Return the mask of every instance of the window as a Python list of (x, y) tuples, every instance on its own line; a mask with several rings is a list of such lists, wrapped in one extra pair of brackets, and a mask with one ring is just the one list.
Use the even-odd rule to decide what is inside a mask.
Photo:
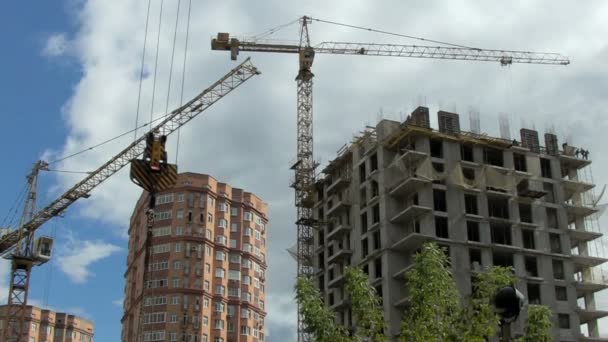
[(474, 161), (473, 152), (473, 145), (463, 144), (461, 146), (461, 160), (473, 162)]
[(447, 217), (436, 216), (435, 219), (435, 226), (436, 236), (442, 238), (449, 238), (448, 229), (448, 221)]
[(171, 227), (169, 226), (165, 226), (167, 227), (163, 227), (153, 228), (152, 232), (154, 237), (166, 236), (171, 235)]
[(228, 296), (231, 297), (240, 297), (240, 288), (236, 287), (229, 287), (228, 290)]
[(562, 260), (553, 260), (552, 263), (553, 273), (554, 279), (563, 280), (565, 279), (564, 270), (564, 265)]
[(218, 206), (218, 210), (221, 212), (227, 212), (228, 210), (228, 204), (224, 202), (220, 202)]
[(361, 233), (363, 234), (367, 232), (368, 226), (367, 213), (363, 213), (360, 218), (361, 220)]
[(180, 297), (178, 296), (173, 296), (172, 299), (172, 305), (179, 305), (180, 299), (179, 301)]
[(177, 210), (176, 213), (176, 219), (183, 219), (184, 215), (184, 211), (180, 209), (181, 210)]
[(567, 292), (567, 288), (563, 286), (555, 286), (556, 298), (556, 300), (561, 301), (567, 301), (568, 299)]
[(464, 194), (465, 204), (465, 212), (468, 214), (478, 215), (478, 213), (477, 196), (472, 194)]
[(491, 223), (490, 225), (491, 231), (491, 235), (492, 243), (499, 244), (508, 245), (512, 245), (511, 233), (511, 229), (510, 225), (506, 224), (501, 224)]
[(546, 208), (547, 222), (547, 227), (552, 228), (559, 228), (558, 226), (558, 222), (557, 211), (555, 208)]
[(482, 264), (481, 250), (477, 249), (469, 249), (469, 256), (471, 267), (471, 269), (476, 270), (476, 268), (475, 264), (481, 266)]
[(247, 243), (243, 243), (243, 251), (248, 252), (246, 253), (251, 253), (252, 249), (252, 248), (251, 244)]
[(467, 239), (470, 241), (475, 241), (479, 242), (481, 241), (480, 236), (479, 222), (471, 221), (467, 221)]
[(210, 267), (211, 267), (209, 263), (205, 263), (205, 273), (210, 273)]
[(248, 227), (247, 226), (244, 230), (244, 236), (251, 236), (252, 232), (252, 229)]
[(226, 259), (226, 253), (222, 251), (216, 251), (215, 256), (215, 260), (221, 261), (225, 261)]
[(366, 238), (365, 238), (361, 240), (362, 253), (362, 257), (365, 258), (369, 253), (368, 243), (368, 239)]
[(488, 206), (489, 216), (491, 217), (509, 219), (509, 210), (508, 199), (503, 198), (499, 198), (489, 197), (488, 200)]
[(204, 283), (204, 290), (209, 291), (210, 289), (210, 282), (207, 280), (205, 280)]
[(546, 193), (546, 195), (544, 197), (545, 202), (551, 203), (555, 203), (556, 202), (555, 197), (554, 187), (552, 183), (543, 182), (543, 189)]
[(539, 284), (532, 283), (528, 283), (527, 286), (527, 297), (529, 304), (537, 305), (541, 305), (540, 286)]
[(512, 267), (514, 266), (513, 261), (513, 254), (511, 253), (493, 251), (493, 265), (507, 267)]
[(381, 247), (381, 235), (380, 230), (378, 230), (374, 232), (373, 236), (373, 240), (374, 250), (379, 250)]
[(440, 140), (431, 139), (430, 142), (430, 148), (431, 156), (434, 157), (439, 158), (443, 158), (443, 142)]
[(185, 200), (185, 193), (181, 193), (177, 194), (177, 202), (184, 202)]
[(444, 190), (434, 189), (433, 190), (434, 209), (437, 211), (446, 212), (447, 210), (446, 193)]
[(168, 243), (165, 244), (155, 245), (152, 247), (152, 254), (157, 254), (170, 252), (170, 244)]
[(253, 218), (251, 217), (253, 216), (251, 212), (245, 212), (243, 218), (244, 221), (252, 221)]
[(144, 324), (162, 323), (165, 322), (165, 312), (154, 312), (152, 313), (145, 313), (144, 316)]
[(251, 294), (248, 292), (243, 292), (241, 297), (241, 301), (242, 300), (246, 302), (251, 302)]
[(528, 277), (538, 277), (538, 270), (537, 259), (534, 257), (530, 256), (526, 256), (525, 259), (525, 265), (526, 273)]
[(484, 147), (483, 151), (484, 161), (485, 164), (493, 165), (502, 167), (504, 166), (503, 151), (498, 149), (488, 147)]
[(570, 329), (570, 316), (567, 314), (558, 314), (558, 324), (560, 329)]
[(221, 285), (216, 285), (215, 288), (215, 294), (218, 295), (222, 295), (222, 297), (225, 293), (225, 287)]
[(227, 243), (227, 239), (226, 237), (222, 235), (218, 235), (217, 237), (216, 235), (215, 242), (218, 244), (224, 245), (224, 247)]
[(246, 326), (241, 326), (241, 335), (249, 335), (250, 329), (250, 327)]
[(175, 230), (175, 234), (176, 236), (180, 236), (183, 235), (183, 227), (176, 227)]
[(474, 181), (475, 179), (475, 170), (471, 168), (464, 168), (463, 166), (462, 171), (462, 173), (464, 178), (470, 181)]
[(215, 273), (215, 277), (222, 278), (226, 277), (225, 276), (225, 271), (224, 269), (220, 267), (216, 267)]
[(221, 330), (224, 328), (224, 321), (222, 320), (216, 319), (214, 322), (214, 329)]
[(175, 247), (174, 251), (177, 253), (181, 252), (181, 248), (182, 246), (181, 242), (177, 242), (175, 243)]
[(159, 212), (155, 213), (155, 219), (156, 221), (161, 220), (167, 220), (171, 219), (171, 211), (165, 211), (163, 212)]
[(166, 194), (162, 194), (157, 196), (156, 199), (156, 204), (158, 205), (162, 204), (169, 203), (173, 202), (173, 193), (170, 193)]
[(545, 178), (552, 178), (551, 165), (551, 161), (548, 159), (544, 158), (540, 158), (541, 170), (541, 176)]
[(375, 278), (381, 278), (382, 276), (382, 262), (381, 258), (377, 258), (374, 262)]
[(221, 302), (216, 302), (215, 305), (215, 310), (213, 311), (218, 312), (224, 312), (225, 306), (225, 304)]
[(535, 249), (535, 244), (534, 231), (532, 230), (522, 230), (522, 236), (523, 244), (525, 249)]
[(371, 187), (372, 191), (371, 198), (375, 198), (375, 197), (379, 196), (379, 187), (378, 182), (372, 180), (371, 183)]
[(372, 172), (378, 169), (378, 159), (377, 154), (374, 153), (370, 158), (370, 172)]
[(234, 216), (238, 216), (238, 209), (234, 207), (231, 207), (231, 216), (236, 217)]
[(366, 178), (366, 168), (365, 163), (362, 163), (359, 167), (359, 173), (360, 183), (361, 183), (365, 182)]
[(241, 278), (241, 272), (237, 270), (229, 270), (229, 278), (230, 280), (234, 280), (239, 281)]
[(249, 315), (249, 310), (246, 308), (241, 308), (241, 318), (248, 319), (249, 319), (250, 313)]
[(222, 228), (226, 228), (227, 226), (227, 221), (224, 219), (219, 219), (218, 222), (218, 227)]
[(237, 223), (231, 223), (231, 232), (238, 232), (238, 227)]
[(251, 281), (251, 277), (247, 275), (243, 275), (242, 280), (243, 284), (248, 285), (250, 285)]
[(374, 224), (380, 222), (380, 209), (379, 204), (376, 204), (372, 209), (372, 224)]
[(523, 203), (519, 203), (519, 209), (520, 221), (522, 222), (531, 223), (533, 222), (532, 213), (532, 208), (530, 204)]
[(213, 223), (213, 215), (210, 213), (208, 213), (207, 216), (207, 222), (209, 223)]
[(551, 233), (549, 234), (550, 242), (550, 249), (552, 253), (562, 253), (561, 243), (560, 239), (560, 235), (555, 233)]
[(237, 240), (233, 239), (230, 239), (230, 248), (237, 248)]
[(513, 156), (514, 162), (514, 166), (515, 170), (525, 172), (527, 172), (526, 156), (522, 154), (514, 153)]

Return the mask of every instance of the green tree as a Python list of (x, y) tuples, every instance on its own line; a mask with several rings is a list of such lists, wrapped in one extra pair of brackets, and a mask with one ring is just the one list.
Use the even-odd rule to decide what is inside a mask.
[(406, 275), (406, 291), (410, 299), (410, 305), (402, 320), (400, 340), (409, 342), (414, 341), (428, 342), (435, 341), (449, 341), (456, 340), (456, 329), (460, 311), (459, 295), (452, 277), (448, 260), (443, 250), (433, 242), (423, 245), (421, 252), (416, 255), (413, 268)]
[(481, 272), (475, 274), (473, 282), (474, 291), (462, 311), (460, 322), (460, 329), (463, 340), (474, 342), (484, 342), (488, 338), (496, 335), (499, 322), (499, 317), (494, 311), (491, 302), (492, 298), (499, 289), (506, 286), (515, 285), (516, 278), (511, 267), (492, 266)]
[(374, 287), (371, 286), (368, 280), (368, 275), (358, 268), (354, 267), (347, 267), (345, 270), (345, 287), (351, 302), (352, 312), (357, 322), (357, 328), (355, 332), (355, 337), (359, 340), (365, 340), (377, 342), (382, 342), (387, 341), (387, 337), (384, 335), (386, 327), (381, 306), (381, 301)]
[(528, 316), (526, 324), (524, 336), (516, 340), (518, 342), (552, 342), (551, 330), (552, 328), (551, 318), (552, 312), (547, 306), (537, 305), (529, 305), (527, 310)]
[(313, 282), (305, 278), (299, 278), (296, 283), (296, 299), (299, 305), (299, 311), (307, 328), (306, 332), (312, 335), (314, 341), (323, 342), (346, 342), (350, 341), (344, 328), (335, 323), (335, 313), (325, 305), (319, 291), (315, 286)]

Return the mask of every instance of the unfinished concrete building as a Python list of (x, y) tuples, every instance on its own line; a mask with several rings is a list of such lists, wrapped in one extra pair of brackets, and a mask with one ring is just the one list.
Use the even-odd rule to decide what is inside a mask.
[[(517, 287), (526, 297), (529, 303), (547, 305), (553, 312), (553, 334), (556, 341), (600, 341), (598, 327), (598, 319), (608, 314), (595, 306), (595, 293), (607, 288), (600, 265), (605, 262), (601, 235), (597, 221), (597, 203), (591, 191), (594, 187), (589, 168), (591, 161), (581, 158), (574, 147), (566, 145), (559, 148), (556, 135), (545, 134), (545, 146), (541, 147), (537, 131), (522, 128), (520, 140), (509, 140), (461, 131), (457, 113), (438, 112), (439, 130), (431, 129), (428, 108), (418, 107), (404, 123), (384, 119), (375, 127), (370, 127), (351, 144), (341, 149), (323, 171), (325, 176), (317, 183), (315, 216), (322, 224), (315, 234), (315, 254), (314, 261), (316, 280), (329, 306), (337, 312), (337, 320), (348, 327), (354, 325), (344, 287), (343, 269), (348, 265), (357, 265), (363, 268), (381, 297), (389, 334), (394, 338), (398, 335), (401, 318), (408, 304), (403, 278), (412, 265), (414, 254), (425, 241), (434, 241), (447, 248), (456, 284), (463, 298), (472, 293), (472, 275), (490, 265), (512, 266), (519, 281)], [(513, 327), (513, 335), (523, 333), (524, 314)]]

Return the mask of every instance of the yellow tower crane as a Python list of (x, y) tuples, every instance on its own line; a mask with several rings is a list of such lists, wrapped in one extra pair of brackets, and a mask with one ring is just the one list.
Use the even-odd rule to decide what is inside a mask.
[[(498, 62), (504, 66), (516, 63), (539, 64), (566, 65), (570, 63), (568, 58), (556, 53), (544, 53), (520, 51), (482, 49), (447, 43), (344, 24), (304, 16), (299, 18), (300, 28), (300, 39), (298, 45), (267, 42), (256, 39), (243, 39), (231, 38), (228, 33), (218, 33), (216, 38), (211, 41), (212, 50), (230, 51), (232, 60), (236, 60), (240, 51), (255, 52), (286, 53), (299, 54), (299, 70), (296, 78), (297, 84), (297, 155), (295, 164), (291, 167), (296, 174), (292, 186), (295, 190), (295, 202), (297, 209), (297, 248), (296, 255), (298, 276), (311, 277), (313, 273), (313, 228), (320, 223), (315, 221), (312, 210), (316, 163), (313, 158), (313, 74), (311, 70), (315, 54), (330, 54), (424, 58)], [(308, 25), (314, 21), (398, 36), (417, 39), (440, 44), (445, 46), (385, 44), (341, 42), (324, 42), (311, 47)], [(298, 341), (307, 341), (308, 337), (306, 333), (298, 309)], [(274, 33), (276, 28), (268, 31)]]

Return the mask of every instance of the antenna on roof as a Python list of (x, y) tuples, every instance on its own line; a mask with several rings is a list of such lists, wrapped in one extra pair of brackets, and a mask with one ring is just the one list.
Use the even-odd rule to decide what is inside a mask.
[(511, 140), (510, 131), (510, 126), (509, 117), (507, 113), (502, 112), (500, 113), (499, 114), (499, 122), (500, 134), (501, 138), (509, 140)]
[(469, 130), (474, 133), (479, 134), (481, 133), (480, 126), (480, 114), (478, 109), (470, 105), (469, 110)]

